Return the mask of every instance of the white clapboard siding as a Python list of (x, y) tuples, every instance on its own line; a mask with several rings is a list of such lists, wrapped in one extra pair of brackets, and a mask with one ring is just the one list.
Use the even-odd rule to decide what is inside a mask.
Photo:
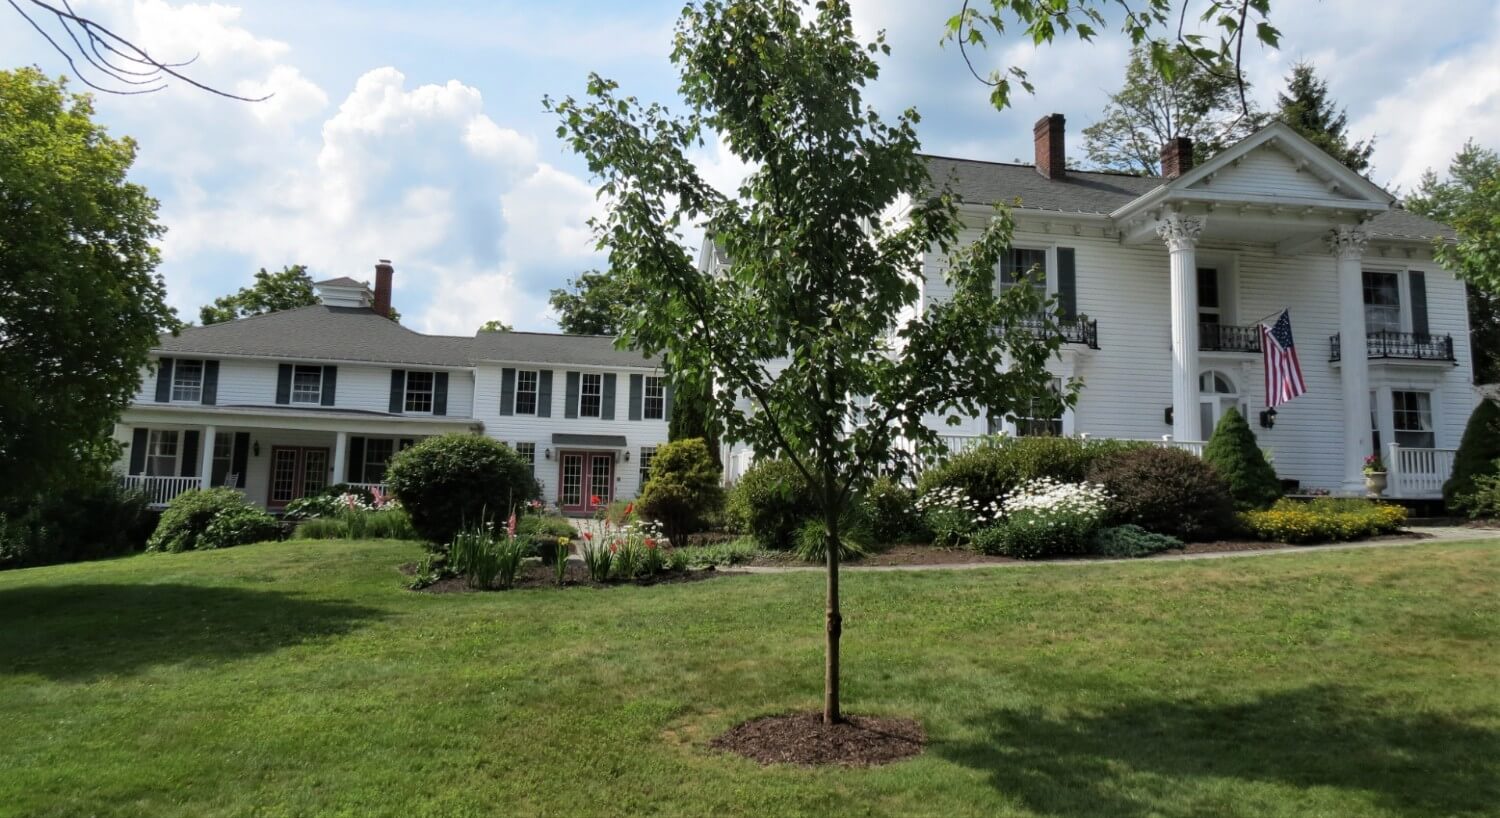
[[(225, 407), (240, 406), (275, 406), (279, 362), (254, 360), (224, 359), (220, 363), (216, 405)], [(337, 372), (334, 408), (355, 411), (388, 412), (391, 366), (336, 364)], [(466, 370), (450, 371), (446, 417), (472, 417), (474, 388), (472, 372)], [(143, 370), (141, 387), (136, 396), (136, 403), (149, 404), (155, 403), (156, 377), (155, 371)], [(407, 366), (407, 370), (422, 370), (420, 366)]]
[(1350, 194), (1330, 190), (1329, 186), (1308, 169), (1298, 170), (1295, 162), (1272, 146), (1266, 145), (1251, 151), (1234, 164), (1224, 167), (1210, 179), (1206, 178), (1192, 185), (1192, 189), (1208, 192), (1272, 196), (1283, 199), (1290, 197), (1297, 198), (1320, 199), (1353, 198)]

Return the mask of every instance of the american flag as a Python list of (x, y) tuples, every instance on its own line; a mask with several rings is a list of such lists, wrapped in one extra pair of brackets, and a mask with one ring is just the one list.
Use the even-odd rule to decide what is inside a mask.
[(1305, 393), (1306, 386), (1293, 339), (1289, 311), (1284, 310), (1273, 326), (1263, 322), (1259, 325), (1264, 361), (1266, 401), (1268, 407), (1274, 408)]

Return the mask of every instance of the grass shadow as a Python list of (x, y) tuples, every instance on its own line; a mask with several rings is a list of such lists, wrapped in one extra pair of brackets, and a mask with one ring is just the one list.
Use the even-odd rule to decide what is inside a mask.
[(0, 592), (0, 675), (38, 674), (55, 679), (80, 680), (136, 672), (152, 666), (196, 662), (209, 663), (268, 652), (306, 641), (342, 634), (381, 614), (375, 609), (340, 601), (311, 599), (279, 591), (173, 584), (73, 584), (54, 586), (14, 588)]
[(1236, 703), (1156, 700), (1125, 701), (1088, 714), (1058, 716), (1036, 711), (999, 710), (974, 722), (983, 739), (940, 743), (932, 749), (952, 761), (987, 772), (991, 786), (1041, 814), (1057, 816), (1182, 816), (1211, 814), (1256, 814), (1254, 805), (1213, 803), (1211, 778), (1274, 783), (1296, 787), (1361, 791), (1383, 808), (1407, 816), (1488, 815), (1500, 798), (1500, 730), (1442, 715), (1402, 710), (1398, 704), (1361, 697), (1337, 686), (1311, 686)]

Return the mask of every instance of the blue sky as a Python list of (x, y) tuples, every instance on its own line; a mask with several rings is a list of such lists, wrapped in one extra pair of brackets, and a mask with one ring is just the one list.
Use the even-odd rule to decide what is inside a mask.
[[(264, 2), (186, 3), (173, 0), (85, 0), (76, 6), (145, 43), (164, 58), (200, 54), (195, 77), (244, 92), (276, 91), (272, 101), (251, 105), (214, 98), (180, 85), (149, 97), (99, 99), (99, 120), (141, 143), (135, 176), (161, 200), (168, 299), (185, 317), (196, 318), (197, 306), (245, 284), (257, 267), (305, 262), (318, 278), (345, 275), (368, 279), (376, 258), (393, 258), (397, 270), (395, 299), (405, 323), (420, 330), (467, 334), (492, 317), (525, 329), (554, 330), (546, 293), (580, 271), (602, 265), (584, 222), (599, 210), (586, 169), (556, 138), (540, 98), (579, 93), (590, 70), (613, 78), (642, 99), (674, 100), (675, 78), (666, 57), (680, 0), (660, 2)], [(1418, 14), (1403, 0), (1281, 0), (1272, 10), (1285, 39), (1281, 51), (1253, 49), (1245, 61), (1258, 100), (1269, 104), (1292, 61), (1313, 60), (1349, 113), (1353, 133), (1378, 138), (1373, 177), (1393, 189), (1411, 188), (1425, 167), (1442, 167), (1469, 136), (1500, 140), (1500, 1), (1444, 0), (1442, 15)], [(1039, 51), (1012, 38), (979, 55), (986, 64), (1022, 64), (1038, 84), (1037, 94), (997, 114), (954, 50), (938, 46), (944, 21), (960, 3), (855, 0), (856, 25), (867, 36), (884, 27), (894, 50), (868, 99), (887, 115), (912, 105), (922, 113), (921, 137), (930, 152), (1002, 161), (1030, 158), (1030, 123), (1051, 110), (1066, 114), (1073, 157), (1081, 156), (1079, 131), (1093, 120), (1120, 76), (1128, 45), (1113, 31), (1090, 44), (1062, 43)], [(0, 51), (9, 65), (34, 64), (55, 75), (67, 66), (6, 9), (0, 10)], [(727, 188), (744, 167), (712, 144), (696, 158), (710, 179)]]

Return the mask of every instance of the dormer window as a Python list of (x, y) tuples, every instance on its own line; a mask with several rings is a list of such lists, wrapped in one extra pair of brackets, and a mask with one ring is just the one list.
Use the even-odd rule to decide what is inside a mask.
[(323, 385), (323, 367), (314, 365), (298, 365), (294, 367), (291, 394), (291, 404), (320, 404), (322, 399)]
[(177, 360), (173, 368), (171, 400), (184, 402), (199, 403), (202, 399), (204, 364), (202, 360)]

